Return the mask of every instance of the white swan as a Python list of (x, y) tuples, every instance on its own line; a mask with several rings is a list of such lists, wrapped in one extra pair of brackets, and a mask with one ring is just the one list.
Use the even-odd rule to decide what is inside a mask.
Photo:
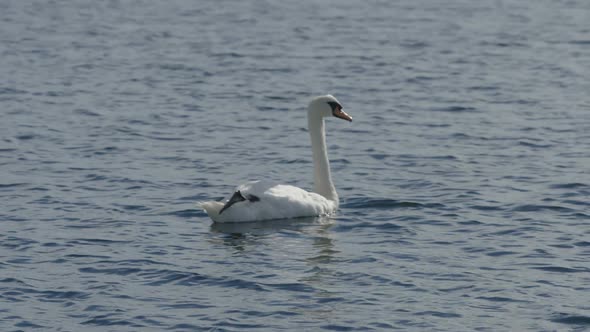
[(216, 201), (202, 202), (198, 205), (204, 209), (213, 221), (218, 223), (231, 222), (243, 222), (326, 215), (335, 211), (339, 206), (338, 196), (332, 182), (325, 140), (324, 117), (334, 116), (352, 122), (352, 117), (345, 113), (337, 99), (331, 95), (326, 95), (313, 98), (308, 107), (308, 127), (310, 135), (313, 154), (314, 174), (314, 192), (309, 192), (297, 187), (288, 185), (276, 184), (266, 181), (253, 181), (240, 185), (225, 201)]

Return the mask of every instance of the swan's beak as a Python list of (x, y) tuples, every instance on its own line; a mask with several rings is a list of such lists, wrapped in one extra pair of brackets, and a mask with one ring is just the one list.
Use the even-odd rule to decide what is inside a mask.
[(346, 120), (350, 122), (352, 122), (352, 117), (350, 116), (346, 113), (340, 108), (339, 108), (333, 112), (333, 115), (336, 117)]

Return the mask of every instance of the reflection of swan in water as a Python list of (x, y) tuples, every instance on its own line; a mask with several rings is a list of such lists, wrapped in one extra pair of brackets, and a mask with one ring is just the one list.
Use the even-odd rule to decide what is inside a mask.
[(204, 209), (212, 220), (217, 223), (230, 223), (293, 218), (330, 215), (338, 208), (338, 196), (332, 182), (325, 141), (324, 118), (332, 116), (351, 121), (351, 117), (343, 111), (341, 106), (337, 99), (330, 95), (315, 97), (310, 103), (308, 109), (308, 127), (311, 138), (314, 168), (314, 192), (309, 192), (294, 186), (270, 183), (266, 181), (252, 181), (241, 185), (223, 202), (212, 201), (199, 203), (200, 207)]
[(295, 231), (302, 230), (305, 232), (305, 229), (311, 227), (318, 227), (318, 226), (326, 228), (333, 224), (333, 220), (326, 216), (321, 216), (317, 217), (306, 217), (290, 219), (288, 223), (283, 220), (273, 220), (243, 223), (213, 223), (210, 227), (212, 231), (220, 233), (230, 234), (238, 238), (247, 234), (260, 235), (270, 234), (285, 230)]
[(277, 261), (266, 261), (250, 271), (261, 275), (267, 275), (264, 279), (255, 278), (251, 279), (262, 287), (278, 288), (287, 290), (294, 288), (309, 293), (310, 298), (321, 302), (316, 306), (299, 308), (305, 316), (323, 320), (329, 320), (333, 318), (334, 314), (330, 306), (326, 306), (321, 303), (343, 300), (340, 292), (333, 291), (334, 275), (339, 272), (334, 264), (340, 259), (345, 260), (349, 258), (342, 257), (334, 242), (334, 234), (330, 229), (335, 223), (335, 219), (326, 216), (322, 217), (310, 217), (291, 219), (287, 222), (280, 220), (263, 221), (247, 223), (212, 223), (210, 228), (213, 233), (223, 233), (210, 239), (225, 246), (232, 252), (232, 257), (247, 257), (271, 255), (289, 256), (289, 259)]

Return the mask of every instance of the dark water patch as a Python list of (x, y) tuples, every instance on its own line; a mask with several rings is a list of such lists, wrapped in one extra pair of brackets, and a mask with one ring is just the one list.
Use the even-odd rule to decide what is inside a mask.
[(382, 322), (373, 322), (368, 324), (368, 326), (373, 327), (380, 330), (394, 330), (394, 326), (388, 323)]
[[(178, 330), (183, 331), (202, 331), (204, 327), (196, 325), (185, 323), (180, 323), (182, 324), (177, 324), (171, 327), (170, 329), (174, 331)], [(219, 329), (213, 328), (207, 329), (209, 331), (214, 331)], [(224, 330), (219, 330), (221, 331), (226, 331)]]
[(315, 289), (311, 286), (301, 283), (282, 283), (270, 284), (266, 283), (263, 285), (269, 288), (283, 290), (293, 292), (298, 292), (313, 293)]
[(548, 144), (539, 144), (523, 141), (519, 141), (518, 143), (519, 145), (533, 148), (544, 149), (550, 148), (554, 145)]
[(90, 293), (77, 291), (42, 291), (40, 293), (45, 300), (58, 300), (59, 303), (63, 300), (83, 300), (88, 298), (92, 295)]
[(112, 318), (108, 315), (102, 315), (96, 316), (91, 319), (82, 322), (79, 324), (86, 325), (90, 325), (106, 327), (109, 326), (125, 326), (137, 328), (147, 328), (147, 326), (140, 324), (135, 323), (128, 320)]
[(73, 112), (76, 114), (92, 117), (100, 117), (101, 115), (101, 114), (91, 111), (87, 109), (75, 109)]
[[(99, 219), (95, 220), (66, 220), (73, 223), (66, 224), (62, 227), (72, 229), (86, 229), (109, 228), (113, 228), (122, 227), (134, 224), (134, 221), (124, 220), (106, 220)], [(94, 243), (101, 243), (101, 239), (89, 239)], [(104, 246), (110, 243), (114, 244), (116, 242), (102, 242)], [(108, 211), (117, 211), (116, 209)], [(126, 242), (125, 240), (120, 242)]]
[(467, 88), (468, 90), (479, 91), (496, 91), (500, 89), (500, 87), (491, 85), (485, 86), (481, 85), (483, 86), (471, 86)]
[(28, 92), (27, 91), (14, 88), (2, 87), (0, 87), (0, 95), (7, 94), (18, 94), (16, 95), (28, 94)]
[(342, 325), (334, 324), (326, 324), (328, 325), (324, 325), (320, 326), (321, 329), (331, 331), (351, 331), (358, 330), (353, 326)]
[(189, 286), (199, 284), (208, 279), (208, 277), (197, 273), (191, 272), (185, 272), (170, 270), (151, 270), (140, 273), (139, 275), (147, 279), (156, 279), (145, 283), (145, 285), (154, 286), (159, 286), (167, 284), (172, 283), (179, 285)]
[(572, 325), (589, 326), (590, 324), (590, 316), (561, 313), (559, 313), (553, 316), (550, 320), (553, 322), (558, 323)]
[(98, 268), (89, 267), (85, 268), (79, 268), (78, 270), (82, 273), (101, 274), (126, 276), (132, 274), (136, 274), (142, 271), (141, 269), (137, 268)]
[(421, 312), (417, 312), (413, 315), (420, 316), (431, 316), (441, 318), (456, 318), (463, 317), (459, 314), (450, 312), (430, 311), (423, 311)]
[[(268, 292), (270, 291), (258, 283), (241, 279), (229, 278), (222, 278), (218, 281), (215, 281), (213, 284), (217, 286), (224, 287), (234, 288), (239, 289), (245, 289), (252, 290), (260, 292)], [(281, 287), (276, 287), (279, 288)]]
[(501, 211), (505, 209), (504, 207), (495, 205), (471, 205), (473, 206), (469, 206), (469, 208), (481, 211)]
[(337, 231), (341, 232), (345, 232), (352, 231), (356, 229), (362, 229), (364, 228), (375, 229), (383, 231), (389, 231), (398, 232), (404, 229), (404, 227), (397, 225), (393, 223), (380, 223), (363, 222), (359, 223), (350, 224), (352, 223), (343, 224), (339, 223), (333, 228)]
[(484, 223), (480, 221), (474, 220), (470, 220), (466, 221), (459, 221), (458, 224), (466, 226), (473, 226), (480, 225), (484, 225)]
[(552, 205), (543, 205), (527, 204), (523, 204), (525, 205), (520, 205), (515, 207), (511, 209), (511, 211), (518, 212), (541, 212), (545, 211), (566, 212), (576, 212), (573, 209), (565, 207)]
[(445, 226), (453, 226), (453, 223), (445, 221), (446, 220), (428, 219), (423, 219), (415, 222), (415, 224), (422, 225), (426, 225)]
[(31, 134), (22, 134), (24, 135), (19, 135), (15, 137), (16, 139), (21, 140), (30, 140), (36, 137), (37, 137), (37, 135)]
[(85, 180), (88, 181), (103, 181), (108, 179), (106, 176), (97, 174), (89, 174), (85, 175)]
[(199, 68), (180, 63), (166, 63), (162, 64), (148, 64), (147, 67), (149, 68), (156, 67), (163, 70), (175, 71), (194, 72), (198, 72), (202, 71)]
[(1, 184), (0, 182), (0, 190), (2, 189), (6, 189), (20, 187), (25, 186), (30, 184), (27, 183), (9, 183)]
[(170, 310), (185, 309), (194, 310), (210, 308), (214, 307), (213, 305), (209, 305), (192, 302), (188, 302), (184, 303), (168, 304), (163, 304), (158, 307), (164, 310)]
[(571, 182), (573, 183), (554, 184), (550, 186), (549, 187), (549, 188), (554, 189), (581, 189), (579, 188), (586, 189), (590, 189), (590, 185), (584, 183), (576, 182)]
[(371, 157), (377, 160), (383, 160), (389, 157), (390, 157), (390, 155), (384, 154), (370, 154), (370, 158)]
[(590, 40), (585, 40), (582, 39), (578, 40), (574, 40), (568, 41), (569, 44), (576, 45), (581, 45), (586, 46), (590, 45)]
[(128, 211), (147, 211), (151, 209), (147, 206), (142, 205), (138, 205), (122, 204), (116, 203), (112, 205), (115, 206), (119, 208), (121, 208)]
[[(586, 201), (587, 200), (578, 200), (566, 199), (568, 200), (563, 200), (562, 203), (564, 203), (579, 206), (590, 206), (590, 200)], [(581, 217), (586, 216), (588, 215), (580, 212), (577, 213), (580, 214)], [(590, 193), (588, 193), (588, 196), (590, 196)], [(576, 196), (578, 196), (577, 194)]]
[(118, 265), (122, 265), (126, 267), (132, 266), (136, 266), (145, 267), (153, 265), (172, 265), (171, 263), (165, 262), (156, 261), (149, 259), (136, 259), (116, 260), (112, 260), (106, 259), (108, 260), (103, 260), (95, 261), (94, 264), (99, 264), (103, 265), (105, 264)]
[(304, 159), (292, 159), (288, 160), (282, 160), (277, 163), (281, 164), (310, 164), (311, 162), (310, 160)]
[(401, 201), (392, 199), (382, 198), (351, 198), (346, 200), (342, 206), (343, 208), (358, 209), (366, 208), (369, 209), (385, 209), (408, 208), (435, 208), (442, 207), (442, 204), (432, 203), (422, 203), (406, 201)]
[(25, 251), (29, 249), (35, 245), (39, 244), (39, 242), (31, 239), (16, 237), (10, 236), (5, 237), (0, 243), (0, 247), (2, 247), (13, 250), (18, 251)]
[(485, 296), (478, 296), (480, 297), (476, 297), (476, 299), (484, 300), (492, 302), (531, 302), (512, 298), (496, 296), (487, 297)]
[(229, 328), (234, 328), (239, 330), (252, 329), (259, 329), (264, 327), (264, 325), (258, 324), (254, 324), (238, 323), (236, 319), (231, 318), (229, 318), (224, 321), (218, 322), (212, 325), (217, 327), (211, 330), (218, 330), (218, 328), (228, 327)]
[(69, 244), (80, 245), (88, 245), (93, 246), (95, 245), (108, 246), (116, 244), (128, 244), (129, 242), (130, 241), (118, 240), (103, 239), (95, 238), (90, 238), (86, 239), (74, 239), (68, 242)]
[(51, 190), (49, 188), (41, 187), (33, 187), (31, 188), (26, 189), (29, 191), (47, 191)]
[(181, 141), (186, 139), (182, 137), (170, 137), (151, 135), (146, 135), (143, 137), (147, 138), (160, 141)]
[(0, 283), (15, 284), (19, 285), (20, 286), (31, 286), (20, 280), (15, 278), (10, 278), (10, 277), (8, 278), (0, 279)]
[(107, 259), (111, 257), (107, 256), (100, 255), (84, 254), (68, 254), (63, 257), (71, 258), (75, 258), (74, 259), (78, 258), (83, 259), (93, 258), (100, 259)]
[(558, 266), (540, 266), (536, 267), (531, 267), (531, 269), (540, 270), (548, 272), (565, 273), (579, 273), (590, 272), (590, 269), (586, 268), (573, 268)]
[(511, 251), (495, 251), (485, 254), (492, 257), (498, 257), (502, 256), (518, 254), (517, 252)]
[(576, 246), (583, 247), (589, 247), (590, 245), (590, 241), (580, 241), (573, 244)]
[(29, 294), (34, 295), (37, 299), (41, 301), (52, 302), (61, 302), (65, 300), (84, 300), (90, 297), (91, 293), (87, 292), (75, 291), (59, 291), (53, 290), (49, 291), (39, 290), (32, 288), (18, 288), (12, 288), (11, 292), (15, 295), (20, 294)]
[(32, 329), (49, 328), (46, 326), (39, 325), (29, 321), (24, 320), (19, 322), (14, 325), (15, 327)]
[(434, 108), (431, 110), (438, 112), (462, 113), (470, 113), (475, 112), (478, 110), (477, 109), (473, 107), (463, 106), (449, 106), (447, 107)]

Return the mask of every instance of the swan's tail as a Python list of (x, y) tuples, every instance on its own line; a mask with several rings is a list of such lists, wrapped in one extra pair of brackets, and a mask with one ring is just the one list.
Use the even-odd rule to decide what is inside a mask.
[(224, 205), (224, 203), (223, 202), (211, 201), (208, 201), (204, 202), (197, 202), (197, 206), (205, 210), (205, 211), (213, 221), (217, 220), (219, 216), (219, 212), (220, 212)]

